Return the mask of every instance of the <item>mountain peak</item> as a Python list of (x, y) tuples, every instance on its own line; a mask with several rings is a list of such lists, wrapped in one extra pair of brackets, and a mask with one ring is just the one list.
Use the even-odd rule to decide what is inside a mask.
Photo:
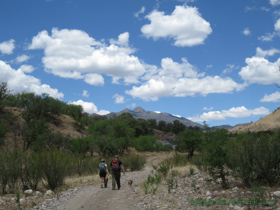
[(144, 112), (145, 110), (141, 107), (137, 107), (132, 111), (137, 112)]

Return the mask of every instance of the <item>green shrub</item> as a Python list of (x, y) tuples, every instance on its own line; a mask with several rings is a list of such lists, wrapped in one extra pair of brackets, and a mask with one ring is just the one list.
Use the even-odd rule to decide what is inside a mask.
[(145, 167), (146, 162), (146, 158), (143, 156), (137, 154), (130, 156), (126, 157), (122, 157), (121, 159), (125, 167), (126, 168), (130, 169), (132, 171), (136, 171), (140, 170)]
[(202, 153), (201, 157), (202, 159), (202, 163), (207, 167), (205, 167), (209, 173), (213, 178), (216, 182), (219, 179), (221, 179), (221, 183), (222, 187), (226, 189), (229, 188), (229, 183), (227, 178), (229, 174), (229, 170), (225, 167), (228, 162), (228, 158), (225, 146), (229, 138), (228, 130), (224, 129), (218, 129), (214, 131), (211, 131), (207, 125), (205, 125), (206, 129), (206, 131), (202, 144)]
[(36, 154), (34, 157), (35, 160), (38, 165), (40, 171), (41, 170), (42, 171), (43, 179), (45, 187), (54, 190), (58, 187), (62, 186), (64, 182), (64, 180), (68, 175), (73, 174), (74, 167), (73, 166), (73, 162), (70, 154), (65, 152), (62, 152), (55, 150), (51, 151), (44, 151)]
[(252, 184), (257, 183), (267, 184), (271, 186), (271, 187), (279, 183), (280, 179), (280, 145), (279, 138), (280, 140), (280, 135), (279, 131), (272, 133), (268, 132), (250, 133), (240, 134), (234, 139), (228, 143), (227, 151), (229, 163), (229, 167), (233, 170), (235, 176), (241, 178), (244, 184), (248, 186)]

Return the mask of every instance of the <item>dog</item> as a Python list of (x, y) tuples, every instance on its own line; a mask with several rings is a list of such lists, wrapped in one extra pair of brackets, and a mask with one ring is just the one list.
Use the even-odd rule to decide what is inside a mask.
[(133, 182), (133, 180), (129, 180), (128, 182), (128, 186), (129, 184), (131, 186)]

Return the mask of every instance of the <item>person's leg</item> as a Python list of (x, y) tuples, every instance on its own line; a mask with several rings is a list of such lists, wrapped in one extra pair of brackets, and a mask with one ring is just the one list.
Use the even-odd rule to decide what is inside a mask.
[(118, 188), (119, 190), (121, 186), (120, 183), (121, 172), (119, 171), (117, 171), (116, 175), (116, 179)]
[(108, 177), (105, 177), (104, 179), (105, 189), (107, 187), (108, 179)]
[(112, 171), (112, 190), (116, 189), (115, 188), (116, 182), (116, 173), (115, 172), (117, 171)]
[(104, 178), (105, 177), (100, 177), (101, 181), (101, 188), (103, 188)]

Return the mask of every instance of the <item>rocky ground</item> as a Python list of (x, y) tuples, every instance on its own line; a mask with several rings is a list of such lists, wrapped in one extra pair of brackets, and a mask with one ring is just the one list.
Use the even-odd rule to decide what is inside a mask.
[[(257, 188), (253, 190), (248, 189), (241, 185), (241, 183), (233, 179), (230, 179), (230, 189), (224, 190), (218, 185), (210, 181), (208, 175), (192, 166), (195, 170), (190, 170), (191, 166), (178, 168), (173, 168), (172, 176), (168, 175), (159, 185), (143, 185), (149, 175), (155, 176), (151, 172), (153, 169), (152, 165), (156, 165), (164, 159), (163, 155), (149, 157), (145, 169), (137, 172), (128, 172), (121, 178), (122, 186), (120, 190), (112, 190), (110, 180), (107, 188), (101, 188), (99, 184), (94, 184), (87, 186), (81, 186), (69, 189), (59, 193), (54, 193), (48, 190), (46, 193), (27, 191), (24, 196), (20, 200), (13, 196), (0, 197), (0, 209), (63, 209), (72, 210), (81, 209), (85, 210), (96, 209), (120, 209), (124, 210), (137, 209), (232, 209), (280, 209), (280, 187), (267, 189)], [(150, 187), (156, 189), (154, 194), (145, 194), (144, 191)], [(128, 185), (128, 180), (133, 180), (132, 186)]]

